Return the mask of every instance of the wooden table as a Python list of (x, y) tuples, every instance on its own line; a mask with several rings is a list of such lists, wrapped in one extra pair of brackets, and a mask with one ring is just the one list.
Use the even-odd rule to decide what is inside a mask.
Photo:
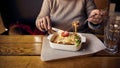
[[(41, 48), (42, 44), (42, 40), (44, 36), (42, 35), (0, 35), (0, 68), (120, 68), (120, 53), (118, 53), (115, 55), (111, 55), (105, 52), (104, 50), (97, 53), (93, 54), (90, 56), (82, 56), (70, 58), (63, 59), (57, 60), (46, 62), (41, 61), (40, 58)], [(104, 36), (99, 36), (97, 37), (101, 38)]]

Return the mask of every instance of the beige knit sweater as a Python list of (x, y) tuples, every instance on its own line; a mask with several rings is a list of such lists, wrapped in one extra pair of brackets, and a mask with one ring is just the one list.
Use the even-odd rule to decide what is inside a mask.
[(37, 18), (37, 20), (45, 16), (50, 16), (51, 22), (53, 23), (51, 23), (53, 27), (59, 28), (65, 30), (69, 30), (73, 29), (72, 26), (71, 22), (72, 23), (74, 21), (79, 21), (80, 23), (79, 31), (82, 31), (83, 29), (87, 29), (86, 25), (88, 24), (85, 22), (84, 22), (87, 18), (87, 17), (91, 11), (92, 10), (96, 8), (94, 1), (95, 0), (44, 0), (41, 10)]

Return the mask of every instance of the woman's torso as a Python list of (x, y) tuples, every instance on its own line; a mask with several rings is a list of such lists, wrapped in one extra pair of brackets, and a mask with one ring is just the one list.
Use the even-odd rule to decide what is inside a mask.
[(82, 22), (86, 19), (85, 4), (84, 0), (50, 0), (54, 2), (51, 3), (51, 8), (52, 6), (51, 10), (50, 15), (51, 20), (53, 23), (55, 27), (60, 28), (64, 30), (68, 30), (71, 29), (72, 25), (72, 22), (75, 21), (80, 21), (80, 26), (81, 28), (84, 24), (84, 22)]

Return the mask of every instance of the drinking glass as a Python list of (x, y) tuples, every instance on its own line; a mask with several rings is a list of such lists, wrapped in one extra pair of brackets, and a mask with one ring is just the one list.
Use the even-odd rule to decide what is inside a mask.
[(120, 16), (118, 16), (114, 13), (110, 15), (108, 19), (107, 24), (104, 29), (104, 43), (107, 49), (105, 50), (109, 53), (112, 54), (116, 54), (118, 51), (118, 42), (120, 42)]

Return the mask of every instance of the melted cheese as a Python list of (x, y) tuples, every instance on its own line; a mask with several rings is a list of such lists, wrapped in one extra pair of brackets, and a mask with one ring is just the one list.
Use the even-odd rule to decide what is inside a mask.
[(66, 37), (62, 37), (61, 35), (58, 35), (57, 39), (56, 37), (56, 42), (59, 43), (67, 44), (71, 44), (71, 45), (75, 44), (75, 39), (74, 41), (75, 37), (73, 34), (70, 34), (70, 35)]

